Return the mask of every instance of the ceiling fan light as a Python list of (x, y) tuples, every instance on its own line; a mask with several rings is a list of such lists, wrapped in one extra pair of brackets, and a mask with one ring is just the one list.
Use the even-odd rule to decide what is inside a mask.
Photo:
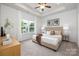
[(46, 7), (42, 5), (41, 7), (40, 5), (40, 9), (44, 9)]
[(45, 8), (50, 8), (52, 7), (46, 4), (48, 3), (38, 3), (38, 7), (35, 8), (38, 8), (42, 11), (44, 11)]

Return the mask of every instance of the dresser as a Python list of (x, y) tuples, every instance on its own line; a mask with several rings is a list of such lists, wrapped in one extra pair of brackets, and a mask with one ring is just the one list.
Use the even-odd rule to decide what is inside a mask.
[(11, 37), (12, 39), (12, 43), (11, 44), (3, 45), (2, 44), (4, 43), (1, 43), (2, 39), (5, 37), (0, 37), (0, 44), (1, 42), (0, 46), (0, 56), (20, 56), (21, 54), (21, 46), (20, 42), (17, 41), (15, 37)]

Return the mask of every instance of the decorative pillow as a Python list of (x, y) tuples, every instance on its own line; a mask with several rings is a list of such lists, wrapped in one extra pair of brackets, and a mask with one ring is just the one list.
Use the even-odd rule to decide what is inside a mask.
[(55, 35), (61, 35), (61, 31), (55, 31)]
[(50, 34), (51, 35), (55, 35), (55, 31), (52, 30)]

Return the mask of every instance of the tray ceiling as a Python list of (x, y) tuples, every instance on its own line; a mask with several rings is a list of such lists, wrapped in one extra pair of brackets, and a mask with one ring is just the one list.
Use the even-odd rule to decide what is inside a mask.
[(55, 13), (60, 12), (66, 10), (68, 10), (73, 9), (77, 7), (77, 4), (75, 3), (48, 3), (46, 4), (51, 6), (51, 8), (45, 8), (44, 11), (40, 11), (42, 10), (39, 8), (36, 9), (34, 8), (38, 6), (38, 3), (19, 3), (13, 4), (9, 4), (5, 3), (10, 6), (14, 6), (16, 9), (18, 6), (18, 9), (25, 9), (23, 10), (28, 11), (32, 13), (40, 16), (44, 16)]

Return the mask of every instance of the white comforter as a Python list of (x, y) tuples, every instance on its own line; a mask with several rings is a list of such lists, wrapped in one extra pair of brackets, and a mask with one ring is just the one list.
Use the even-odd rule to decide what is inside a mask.
[(42, 40), (40, 41), (45, 42), (49, 44), (58, 45), (61, 40), (62, 40), (62, 36), (60, 35), (51, 35), (43, 34), (42, 39), (41, 37)]

